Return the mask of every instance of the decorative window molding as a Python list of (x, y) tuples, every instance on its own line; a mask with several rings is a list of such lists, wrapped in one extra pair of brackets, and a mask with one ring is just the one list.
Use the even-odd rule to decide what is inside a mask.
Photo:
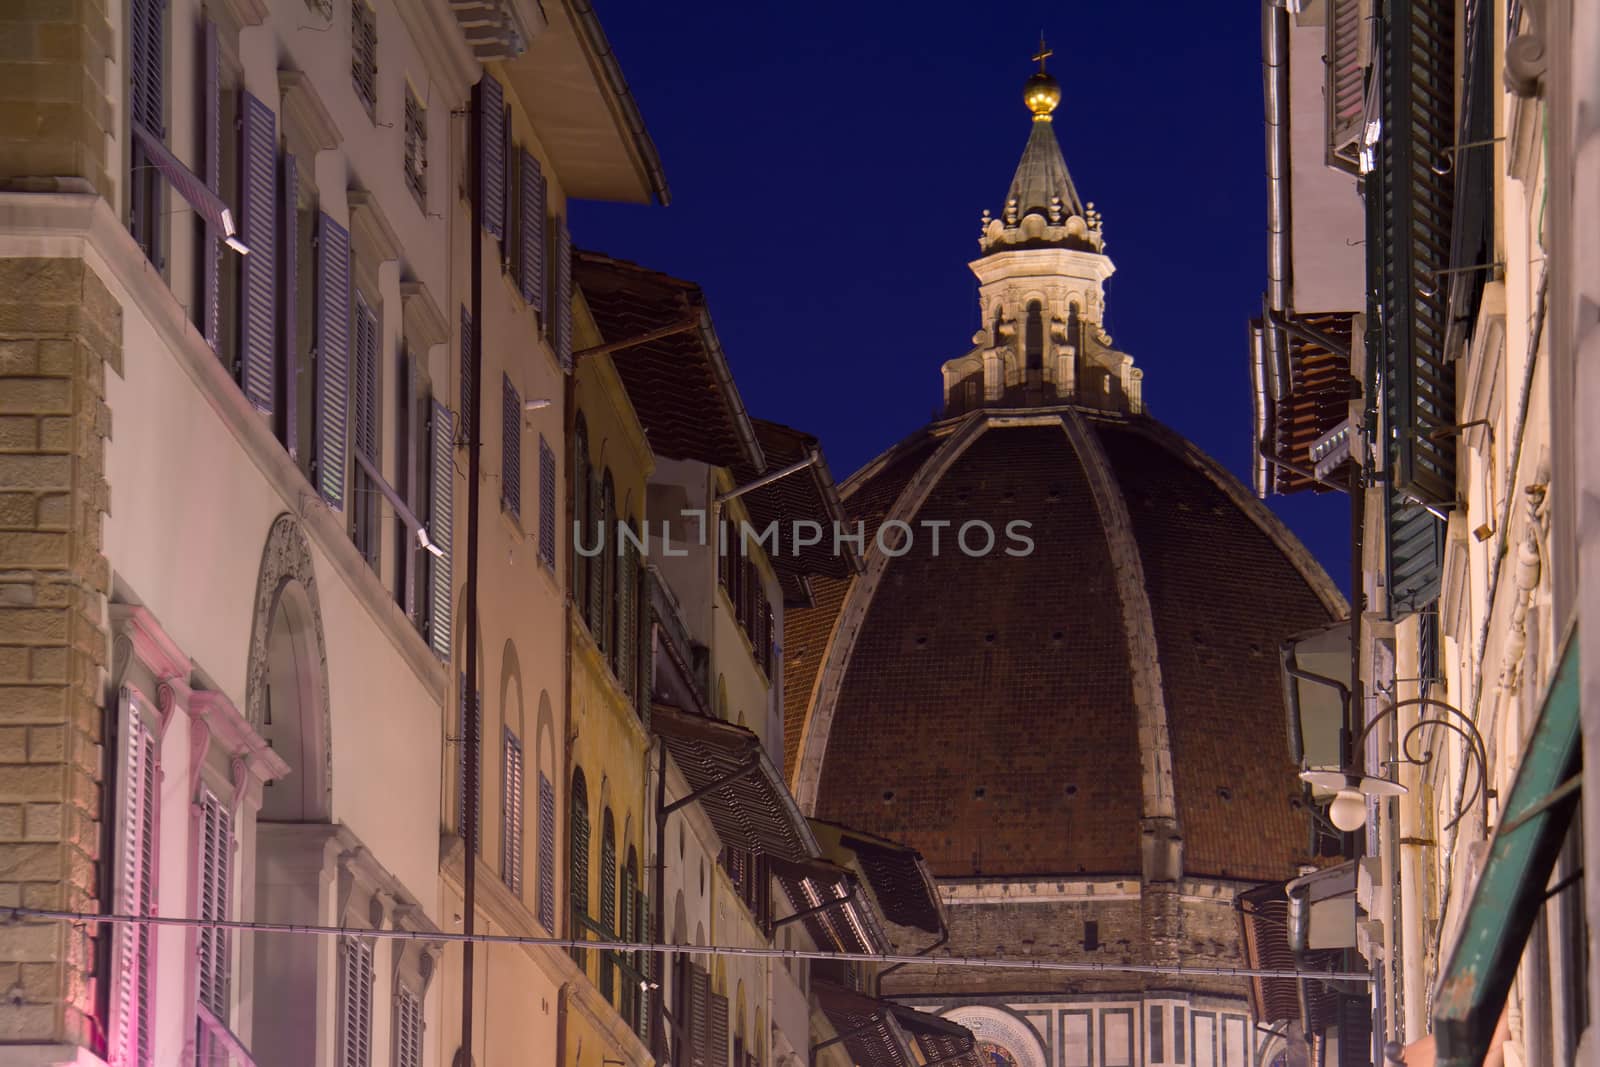
[(285, 139), (291, 153), (304, 162), (302, 183), (314, 185), (313, 162), (317, 152), (337, 149), (342, 142), (337, 126), (317, 94), (310, 78), (303, 71), (279, 70), (280, 114)]
[(383, 263), (401, 259), (401, 245), (399, 239), (370, 191), (351, 187), (347, 192), (350, 234), (354, 251), (354, 272), (357, 285), (375, 296), (379, 292), (378, 271)]
[(407, 341), (418, 353), (425, 353), (435, 346), (446, 343), (449, 339), (448, 330), (442, 311), (423, 282), (412, 280), (405, 280), (400, 283), (403, 313), (403, 329)]

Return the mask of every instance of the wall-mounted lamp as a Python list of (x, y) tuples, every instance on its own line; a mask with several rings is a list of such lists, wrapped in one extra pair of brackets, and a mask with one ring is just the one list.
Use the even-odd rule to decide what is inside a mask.
[(523, 405), (525, 412), (531, 412), (544, 409), (552, 405), (552, 401), (548, 398), (526, 399)]
[(1425, 730), (1435, 727), (1455, 733), (1466, 743), (1469, 755), (1476, 757), (1477, 771), (1471, 795), (1464, 797), (1460, 810), (1443, 828), (1447, 830), (1455, 826), (1473, 803), (1481, 803), (1487, 822), (1487, 800), (1496, 794), (1488, 785), (1486, 745), (1471, 718), (1448, 703), (1428, 697), (1419, 697), (1395, 702), (1382, 709), (1367, 722), (1352, 749), (1356, 754), (1356, 767), (1336, 770), (1315, 769), (1302, 772), (1299, 777), (1314, 787), (1336, 791), (1328, 810), (1328, 818), (1340, 831), (1353, 832), (1361, 828), (1366, 820), (1368, 798), (1400, 795), (1407, 792), (1406, 787), (1391, 779), (1366, 775), (1360, 763), (1366, 740), (1375, 726), (1404, 707), (1413, 705), (1441, 709), (1443, 713), (1428, 713), (1408, 728), (1401, 739), (1399, 756), (1384, 763), (1389, 767), (1405, 764), (1424, 766), (1430, 763), (1434, 754), (1431, 748), (1420, 748)]

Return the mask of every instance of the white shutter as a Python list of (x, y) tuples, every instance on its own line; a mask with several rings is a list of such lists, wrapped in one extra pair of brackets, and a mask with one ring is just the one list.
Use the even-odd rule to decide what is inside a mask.
[(371, 944), (359, 938), (345, 937), (340, 940), (339, 1026), (336, 1067), (370, 1067), (372, 1020), (373, 957)]
[[(155, 738), (145, 722), (137, 698), (125, 687), (119, 695), (120, 742), (118, 755), (119, 795), (116, 872), (116, 910), (123, 914), (152, 914), (155, 909), (155, 878), (154, 859), (157, 756)], [(149, 1063), (151, 1006), (153, 927), (145, 924), (124, 924), (117, 928), (113, 949), (115, 957), (111, 1028), (113, 1039), (110, 1060), (116, 1066)]]
[(502, 879), (512, 892), (521, 895), (523, 868), (524, 786), (524, 761), (522, 745), (517, 735), (507, 728), (504, 737), (502, 824)]
[(421, 999), (409, 988), (402, 986), (398, 989), (396, 1001), (395, 1047), (394, 1067), (421, 1067), (423, 1060), (422, 1050), (423, 1008)]
[[(231, 871), (232, 836), (231, 811), (210, 789), (202, 788), (198, 872), (200, 882), (199, 919), (221, 921), (229, 919), (229, 887)], [(199, 998), (224, 1024), (229, 1023), (228, 998), (230, 934), (226, 929), (202, 927), (199, 936)]]

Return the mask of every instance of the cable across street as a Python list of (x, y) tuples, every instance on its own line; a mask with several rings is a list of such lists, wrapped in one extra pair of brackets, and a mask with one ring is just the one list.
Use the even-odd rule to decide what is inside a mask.
[(40, 918), (78, 923), (152, 925), (336, 937), (354, 937), (432, 943), (492, 944), (626, 952), (683, 953), (752, 958), (803, 959), (1079, 973), (1135, 973), (1156, 975), (1291, 979), (1371, 983), (1373, 979), (1370, 973), (1265, 968), (1193, 966), (1013, 959), (1001, 957), (942, 956), (884, 953), (844, 953), (805, 949), (650, 942), (387, 929), (143, 915), (98, 914), (51, 909), (0, 907), (0, 918), (9, 923)]

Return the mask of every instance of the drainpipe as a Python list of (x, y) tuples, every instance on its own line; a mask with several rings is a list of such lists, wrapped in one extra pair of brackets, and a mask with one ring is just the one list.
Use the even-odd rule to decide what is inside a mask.
[[(1257, 428), (1266, 428), (1272, 398), (1280, 395), (1287, 372), (1283, 329), (1274, 323), (1272, 312), (1285, 313), (1290, 310), (1290, 231), (1291, 209), (1289, 179), (1290, 159), (1289, 108), (1289, 11), (1273, 2), (1263, 4), (1262, 40), (1263, 54), (1263, 93), (1266, 111), (1268, 202), (1268, 288), (1261, 332), (1252, 335), (1252, 355), (1255, 383)], [(1271, 482), (1271, 469), (1257, 460), (1258, 493), (1264, 496)]]
[[(467, 680), (465, 699), (478, 701), (478, 549), (480, 494), (480, 424), (484, 399), (481, 384), (483, 209), (481, 193), (474, 188), (471, 198), (471, 248), (470, 295), (472, 327), (470, 370), (473, 395), (464, 428), (467, 451), (468, 506), (464, 610), (466, 614), (462, 670)], [(476, 870), (479, 813), (480, 712), (462, 716), (465, 775), (463, 921), (464, 932), (461, 1041), (458, 1057), (463, 1064), (472, 1064), (475, 945), (471, 938), (475, 932)], [(468, 128), (469, 159), (481, 159), (478, 149), (480, 103), (475, 88), (473, 116)], [(474, 183), (481, 179), (474, 169)]]

